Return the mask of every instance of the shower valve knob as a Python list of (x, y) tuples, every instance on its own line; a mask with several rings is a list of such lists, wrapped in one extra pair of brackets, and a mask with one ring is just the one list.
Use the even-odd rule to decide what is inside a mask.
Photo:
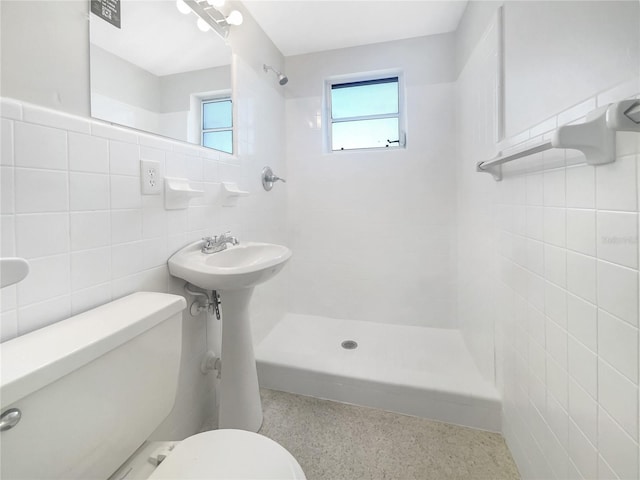
[(263, 168), (262, 175), (262, 183), (263, 187), (266, 191), (270, 191), (273, 187), (273, 184), (278, 181), (283, 181), (281, 182), (286, 183), (286, 179), (279, 177), (273, 173), (272, 169), (268, 166)]

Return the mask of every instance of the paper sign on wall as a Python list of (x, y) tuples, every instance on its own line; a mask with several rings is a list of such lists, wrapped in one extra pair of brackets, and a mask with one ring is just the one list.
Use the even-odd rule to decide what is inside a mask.
[(91, 0), (91, 12), (118, 28), (121, 28), (121, 19), (120, 0)]

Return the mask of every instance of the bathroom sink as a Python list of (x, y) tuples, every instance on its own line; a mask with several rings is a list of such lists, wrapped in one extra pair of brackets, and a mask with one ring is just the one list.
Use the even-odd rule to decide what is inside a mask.
[(252, 287), (268, 280), (278, 273), (291, 256), (291, 250), (284, 246), (274, 244), (251, 242), (243, 242), (237, 245), (229, 246), (224, 250), (219, 252), (206, 254), (201, 252), (202, 241), (197, 241), (176, 252), (168, 261), (169, 270), (172, 275), (183, 279), (194, 285), (207, 290), (215, 290), (226, 291)]

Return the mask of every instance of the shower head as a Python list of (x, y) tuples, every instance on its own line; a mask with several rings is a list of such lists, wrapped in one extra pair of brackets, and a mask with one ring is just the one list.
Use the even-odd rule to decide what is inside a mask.
[(280, 85), (286, 85), (288, 82), (288, 77), (284, 74), (276, 70), (272, 67), (265, 64), (263, 64), (263, 69), (266, 73), (270, 70), (271, 70), (278, 76), (278, 80)]

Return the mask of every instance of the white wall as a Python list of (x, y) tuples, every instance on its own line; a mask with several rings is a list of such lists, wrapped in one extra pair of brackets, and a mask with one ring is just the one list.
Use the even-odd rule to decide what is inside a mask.
[[(487, 377), (494, 376), (503, 396), (503, 431), (523, 478), (639, 478), (638, 324), (638, 214), (640, 134), (617, 134), (618, 158), (614, 164), (590, 167), (576, 151), (556, 149), (522, 160), (505, 169), (505, 180), (496, 183), (489, 175), (474, 172), (475, 162), (492, 157), (496, 149), (528, 141), (535, 142), (558, 125), (581, 119), (590, 109), (640, 93), (638, 52), (639, 2), (532, 3), (510, 2), (505, 5), (506, 49), (507, 131), (517, 133), (498, 147), (494, 139), (496, 69), (487, 68), (496, 49), (496, 35), (484, 24), (485, 37), (478, 37), (457, 84), (458, 184), (458, 230), (459, 320), (467, 343)], [(522, 78), (519, 70), (526, 60), (535, 60), (537, 86)], [(625, 61), (605, 73), (598, 67), (625, 56)], [(574, 72), (581, 72), (581, 83), (575, 81)], [(584, 29), (585, 23), (602, 27)]]
[[(286, 72), (290, 79), (287, 88), (287, 148), (290, 238), (295, 254), (291, 261), (290, 311), (331, 317), (390, 323), (451, 328), (455, 326), (453, 261), (455, 230), (455, 204), (453, 123), (453, 35), (434, 36), (290, 57), (286, 58)], [(323, 151), (322, 102), (324, 80), (330, 76), (362, 73), (401, 67), (405, 76), (407, 104), (407, 149), (327, 153)]]
[(525, 1), (511, 2), (505, 12), (505, 73), (508, 80), (505, 90), (506, 126), (508, 135), (515, 135), (526, 128), (578, 103), (595, 92), (603, 90), (620, 81), (638, 74), (638, 62), (640, 46), (638, 42), (638, 2), (634, 0), (621, 2), (601, 1)]
[[(266, 193), (260, 185), (261, 168), (270, 163), (277, 171), (284, 172), (284, 101), (280, 87), (261, 72), (262, 62), (282, 63), (282, 56), (245, 10), (245, 23), (230, 36), (235, 58), (232, 72), (239, 129), (236, 155), (232, 157), (202, 148), (88, 119), (89, 73), (87, 22), (88, 2), (2, 2), (2, 94), (16, 97), (1, 104), (1, 256), (24, 256), (31, 264), (30, 274), (20, 285), (2, 289), (0, 335), (4, 341), (132, 292), (144, 290), (181, 293), (183, 282), (170, 278), (165, 264), (169, 255), (182, 246), (205, 235), (230, 230), (242, 240), (284, 242), (285, 221), (284, 190)], [(157, 433), (157, 438), (181, 438), (196, 432), (213, 411), (212, 378), (199, 373), (200, 359), (206, 348), (205, 319), (186, 316), (183, 325), (183, 363), (180, 375), (180, 387), (174, 413)], [(167, 175), (189, 178), (193, 185), (205, 189), (205, 196), (193, 201), (187, 210), (165, 211), (162, 197), (140, 195), (139, 159), (157, 159)], [(283, 312), (286, 268), (280, 279), (257, 289), (253, 302), (254, 329), (269, 328)], [(241, 188), (252, 192), (234, 208), (222, 208), (218, 193), (220, 181), (237, 181)], [(260, 44), (260, 63), (245, 49)], [(60, 110), (44, 109), (39, 105), (52, 106)], [(35, 67), (46, 52), (47, 59)], [(59, 110), (74, 111), (72, 116)]]
[(75, 0), (61, 1), (39, 1), (3, 0), (0, 5), (0, 56), (2, 64), (0, 76), (0, 96), (23, 99), (38, 105), (85, 116), (90, 115), (89, 77), (88, 73), (89, 53), (89, 3)]

